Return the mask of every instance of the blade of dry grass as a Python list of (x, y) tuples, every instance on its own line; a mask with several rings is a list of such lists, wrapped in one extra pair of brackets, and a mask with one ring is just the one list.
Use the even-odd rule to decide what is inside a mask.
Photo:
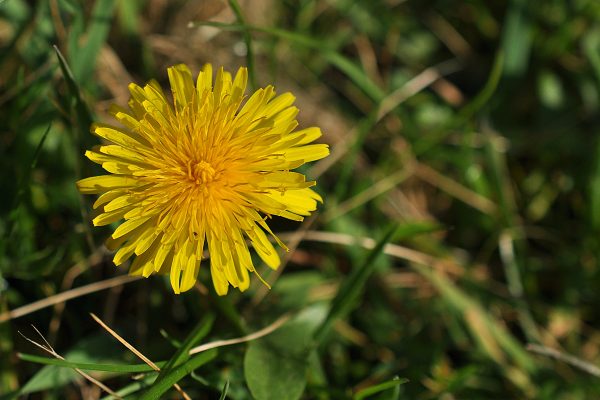
[[(153, 362), (137, 349), (123, 338), (107, 325), (98, 317), (94, 314), (90, 313), (91, 317), (104, 329), (109, 333), (129, 350), (144, 362), (156, 371), (160, 371), (160, 368)], [(187, 400), (191, 400), (191, 397), (176, 383), (174, 383), (173, 386), (180, 394), (183, 398)]]
[(430, 167), (420, 162), (415, 170), (415, 174), (421, 179), (438, 188), (468, 205), (488, 215), (494, 214), (498, 211), (498, 207), (495, 203), (451, 179), (441, 174)]
[(284, 314), (283, 316), (279, 317), (276, 321), (264, 328), (251, 334), (243, 336), (238, 338), (222, 340), (213, 341), (196, 347), (190, 350), (189, 354), (191, 355), (215, 348), (237, 344), (246, 342), (258, 339), (271, 333), (280, 327), (291, 318), (291, 314)]
[(583, 371), (600, 379), (600, 368), (595, 365), (576, 357), (545, 346), (529, 343), (526, 348), (530, 352), (541, 355), (563, 362)]
[(12, 319), (18, 318), (51, 306), (79, 297), (135, 281), (141, 279), (141, 277), (124, 275), (86, 285), (60, 293), (1, 314), (0, 315), (0, 323), (8, 321)]

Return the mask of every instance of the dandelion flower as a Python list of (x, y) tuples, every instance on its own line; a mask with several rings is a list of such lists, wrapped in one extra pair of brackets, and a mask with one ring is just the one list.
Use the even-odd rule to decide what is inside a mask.
[(309, 144), (322, 135), (320, 129), (315, 127), (295, 131), (298, 108), (293, 106), (294, 96), (288, 92), (276, 97), (273, 86), (257, 90), (246, 100), (247, 69), (241, 67), (234, 77), (220, 68), (213, 83), (212, 65), (206, 65), (199, 74), (195, 86), (190, 70), (183, 64), (167, 69), (174, 102), (169, 101), (154, 80), (142, 87), (130, 83), (129, 110), (113, 106), (112, 113), (123, 127), (95, 123), (90, 131), (109, 142), (85, 152), (90, 160), (101, 165), (110, 174), (85, 178), (76, 183), (82, 194), (100, 194), (93, 206), (98, 212), (92, 223), (98, 227), (123, 220), (107, 241), (107, 248), (116, 251), (113, 262), (118, 266), (135, 255), (129, 273), (146, 277), (154, 273), (168, 273), (175, 294), (189, 290), (196, 281), (205, 247), (210, 255), (210, 274), (218, 295), (226, 294), (230, 284), (242, 291), (249, 287), (249, 272), (256, 272), (247, 242), (251, 243), (257, 254), (272, 269), (279, 267), (280, 259), (267, 234), (286, 250), (285, 246), (272, 232), (265, 220), (274, 215), (297, 221), (310, 214), (323, 199), (309, 187), (315, 184), (300, 173), (290, 171), (308, 162), (320, 159), (330, 154), (326, 144)]

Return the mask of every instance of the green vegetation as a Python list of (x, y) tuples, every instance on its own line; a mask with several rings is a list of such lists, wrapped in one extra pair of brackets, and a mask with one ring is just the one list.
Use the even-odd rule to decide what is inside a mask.
[[(584, 399), (600, 397), (600, 273), (600, 5), (597, 0), (508, 1), (288, 0), (216, 1), (0, 0), (0, 313), (0, 398), (89, 399), (108, 397), (101, 384), (123, 398), (164, 398), (223, 399)], [(204, 64), (250, 67), (251, 86), (274, 84), (279, 93), (289, 90), (296, 94), (301, 127), (320, 126), (333, 154), (303, 170), (326, 200), (317, 214), (299, 225), (275, 218), (271, 225), (292, 250), (284, 256), (284, 271), (271, 272), (256, 259), (261, 275), (273, 286), (269, 292), (255, 277), (248, 292), (215, 296), (205, 263), (196, 289), (174, 296), (167, 277), (156, 276), (143, 280), (120, 278), (127, 268), (116, 268), (102, 245), (111, 227), (91, 229), (91, 201), (78, 195), (74, 181), (100, 172), (83, 154), (100, 140), (88, 132), (92, 121), (107, 121), (110, 104), (127, 105), (127, 84), (155, 79), (166, 88), (166, 67), (182, 61), (195, 72)], [(95, 321), (91, 312), (156, 365), (152, 368)]]

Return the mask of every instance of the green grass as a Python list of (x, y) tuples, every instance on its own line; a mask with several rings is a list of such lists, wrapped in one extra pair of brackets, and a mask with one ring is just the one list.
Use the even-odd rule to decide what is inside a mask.
[[(595, 367), (600, 354), (600, 53), (600, 4), (595, 0), (534, 2), (339, 0), (192, 2), (25, 0), (0, 1), (0, 285), (0, 398), (103, 398), (108, 395), (74, 371), (87, 372), (124, 398), (176, 398), (175, 382), (193, 399), (528, 399), (584, 399), (600, 397), (600, 378)], [(88, 130), (92, 121), (107, 121), (109, 104), (127, 105), (126, 84), (154, 79), (166, 87), (166, 67), (184, 61), (195, 72), (206, 62), (232, 69), (248, 65), (251, 86), (274, 84), (280, 93), (291, 89), (297, 97), (300, 126), (321, 125), (333, 155), (301, 171), (317, 179), (324, 203), (310, 227), (275, 219), (272, 225), (289, 244), (295, 239), (285, 232), (304, 232), (280, 276), (255, 262), (272, 289), (267, 294), (256, 278), (246, 293), (233, 292), (221, 299), (213, 293), (207, 267), (202, 267), (199, 280), (209, 289), (173, 295), (167, 278), (156, 276), (97, 291), (11, 318), (7, 312), (124, 273), (101, 246), (111, 227), (91, 229), (91, 200), (78, 195), (74, 181), (100, 172), (82, 153), (99, 142)], [(129, 343), (163, 369), (157, 374), (89, 317), (95, 313)], [(250, 335), (278, 321), (275, 331), (189, 356), (192, 347)], [(32, 344), (26, 337), (57, 352), (63, 362)], [(526, 348), (530, 343), (559, 351), (546, 353)]]

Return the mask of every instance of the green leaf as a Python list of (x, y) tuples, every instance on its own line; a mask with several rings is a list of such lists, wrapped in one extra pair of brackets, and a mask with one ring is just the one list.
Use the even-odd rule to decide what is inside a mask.
[(241, 317), (238, 310), (232, 302), (231, 296), (219, 296), (216, 292), (213, 285), (210, 285), (209, 290), (210, 296), (214, 306), (219, 314), (222, 318), (227, 320), (235, 329), (239, 334), (243, 335), (248, 334), (246, 326), (244, 321)]
[(310, 289), (324, 282), (325, 278), (318, 271), (301, 271), (297, 272), (283, 274), (278, 280), (276, 284), (269, 295), (277, 299), (278, 306), (286, 310), (295, 309), (300, 309), (306, 306), (309, 300)]
[(525, 8), (527, 0), (513, 0), (511, 3), (507, 12), (502, 41), (502, 48), (506, 54), (506, 65), (505, 72), (507, 75), (518, 76), (522, 75), (525, 71), (528, 65), (532, 42), (532, 25), (528, 18)]
[(92, 75), (95, 69), (97, 57), (108, 36), (111, 25), (115, 2), (114, 0), (98, 0), (95, 4), (92, 13), (88, 30), (84, 36), (85, 38), (84, 43), (77, 42), (76, 49), (71, 48), (71, 54), (77, 55), (71, 58), (71, 62), (73, 66), (73, 75), (79, 83), (85, 78)]
[(547, 70), (540, 73), (537, 84), (538, 84), (538, 90), (540, 99), (542, 104), (549, 109), (556, 109), (562, 107), (565, 101), (565, 91), (562, 83), (560, 77), (556, 74), (549, 70)]
[(300, 398), (304, 390), (306, 383), (306, 359), (301, 355), (289, 356), (258, 341), (249, 346), (245, 359), (244, 367), (246, 379), (251, 392), (256, 399), (261, 400), (294, 400)]
[(360, 294), (367, 280), (375, 269), (375, 262), (377, 258), (383, 251), (384, 247), (394, 235), (398, 227), (393, 225), (386, 233), (383, 237), (369, 253), (364, 263), (360, 267), (355, 268), (342, 286), (333, 300), (331, 308), (324, 322), (317, 330), (314, 337), (316, 343), (321, 342), (335, 321), (346, 316), (354, 305)]
[(443, 231), (445, 228), (438, 223), (429, 221), (408, 221), (400, 225), (399, 225), (392, 239), (395, 241), (410, 239), (420, 235), (433, 233)]
[(385, 96), (385, 92), (374, 82), (367, 75), (358, 65), (338, 52), (329, 47), (321, 40), (315, 39), (309, 36), (282, 29), (261, 27), (243, 24), (232, 24), (216, 22), (202, 21), (193, 23), (192, 26), (212, 26), (226, 30), (241, 31), (255, 31), (265, 33), (272, 36), (278, 37), (308, 48), (319, 50), (319, 55), (347, 76), (358, 87), (376, 103), (381, 102)]
[(150, 400), (159, 399), (161, 395), (168, 391), (173, 385), (199, 367), (211, 361), (216, 357), (218, 353), (217, 349), (212, 349), (201, 353), (192, 357), (185, 363), (170, 370), (161, 377), (159, 376), (153, 384), (139, 399), (142, 400)]
[(175, 353), (166, 364), (164, 368), (162, 368), (157, 381), (162, 379), (174, 368), (186, 361), (190, 358), (189, 352), (195, 344), (196, 344), (206, 336), (210, 331), (215, 319), (215, 314), (207, 314), (202, 320), (188, 336)]
[(600, 141), (596, 140), (594, 144), (594, 150), (595, 154), (592, 171), (590, 172), (589, 185), (590, 221), (591, 225), (596, 231), (600, 230)]
[[(142, 378), (123, 387), (116, 392), (119, 396), (123, 397), (131, 395), (145, 389), (149, 388), (156, 378), (158, 374), (156, 373), (148, 373)], [(101, 400), (114, 400), (114, 398), (111, 394), (102, 398)]]
[(88, 132), (93, 120), (91, 112), (83, 100), (79, 87), (75, 79), (72, 71), (58, 47), (54, 46), (62, 73), (67, 85), (68, 93), (71, 99), (74, 99), (74, 110), (67, 110), (72, 113), (73, 123), (73, 129), (79, 146), (79, 150), (83, 153), (86, 148), (91, 147), (97, 143), (90, 141), (95, 140), (92, 135), (84, 135), (82, 141), (81, 134), (84, 132)]
[(261, 400), (294, 400), (301, 397), (306, 385), (310, 353), (313, 332), (326, 315), (326, 308), (320, 305), (307, 309), (273, 333), (265, 337), (250, 343), (244, 359), (244, 373), (249, 388), (254, 398)]
[[(120, 350), (112, 345), (112, 338), (102, 335), (96, 335), (91, 337), (85, 338), (78, 343), (63, 356), (71, 362), (86, 363), (96, 365), (112, 363), (118, 363), (121, 357)], [(47, 365), (39, 371), (24, 384), (19, 392), (21, 396), (27, 394), (45, 390), (58, 388), (80, 378), (80, 375), (72, 369), (68, 369), (53, 365)]]
[(227, 394), (229, 387), (230, 383), (228, 379), (225, 383), (220, 396), (219, 399), (220, 400), (224, 400), (227, 398)]
[[(252, 43), (252, 38), (250, 34), (249, 30), (243, 30), (243, 36), (244, 42), (246, 46), (246, 59), (250, 84), (252, 90), (256, 90), (257, 86), (255, 70), (254, 65), (254, 55)], [(229, 6), (233, 11), (239, 24), (241, 25), (245, 25), (245, 20), (241, 8), (236, 0), (229, 0)]]
[(396, 377), (391, 380), (369, 387), (362, 390), (355, 394), (353, 398), (355, 400), (362, 400), (368, 397), (381, 392), (389, 389), (394, 388), (407, 382), (407, 379), (401, 379), (398, 377)]
[(29, 167), (24, 177), (18, 186), (19, 187), (15, 201), (14, 208), (18, 207), (19, 203), (23, 201), (23, 197), (27, 189), (31, 184), (31, 176), (37, 164), (38, 159), (49, 132), (51, 128), (51, 123), (46, 129), (41, 138), (35, 150)]
[[(479, 302), (470, 296), (458, 287), (446, 277), (427, 266), (423, 266), (418, 264), (413, 264), (413, 268), (430, 281), (437, 289), (450, 308), (463, 318), (468, 312), (477, 317), (477, 319), (465, 320), (473, 336), (485, 351), (486, 345), (491, 339), (507, 354), (521, 370), (528, 373), (532, 373), (537, 370), (537, 366), (530, 355), (523, 348), (523, 347), (501, 322), (497, 321), (493, 316), (484, 309)], [(483, 337), (485, 333), (481, 330), (486, 329), (486, 335), (489, 331), (489, 337)], [(527, 382), (520, 381), (519, 383), (525, 385), (531, 384)]]
[[(18, 356), (22, 360), (41, 364), (50, 365), (74, 369), (77, 368), (84, 370), (101, 371), (121, 373), (132, 373), (151, 372), (155, 370), (147, 364), (108, 364), (94, 363), (72, 362), (71, 361), (39, 356), (23, 353), (19, 353)], [(161, 367), (167, 363), (166, 361), (154, 363), (160, 367)]]
[(595, 28), (590, 30), (583, 38), (583, 50), (586, 57), (593, 69), (597, 82), (599, 89), (600, 87), (600, 27), (596, 26)]
[(458, 114), (456, 124), (460, 124), (469, 120), (488, 103), (496, 91), (500, 82), (505, 65), (505, 56), (503, 51), (497, 51), (490, 74), (482, 90), (467, 104), (462, 108)]
[(348, 191), (352, 186), (352, 180), (354, 176), (356, 164), (356, 160), (360, 153), (369, 134), (372, 130), (377, 120), (377, 110), (375, 110), (359, 122), (355, 139), (346, 155), (344, 156), (343, 163), (337, 175), (335, 190), (335, 197), (338, 199), (344, 199)]

